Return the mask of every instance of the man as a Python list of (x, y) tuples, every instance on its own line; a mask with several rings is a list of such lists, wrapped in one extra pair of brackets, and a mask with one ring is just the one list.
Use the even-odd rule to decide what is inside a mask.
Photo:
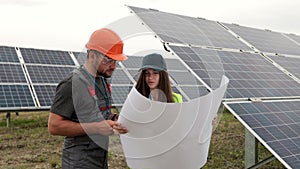
[(51, 107), (48, 122), (48, 130), (50, 134), (55, 135), (66, 136), (64, 140), (64, 145), (62, 155), (62, 168), (66, 169), (70, 168), (107, 169), (107, 158), (108, 136), (114, 134), (126, 134), (128, 130), (112, 118), (111, 107), (112, 100), (110, 86), (105, 79), (112, 76), (113, 72), (116, 68), (117, 61), (127, 60), (127, 58), (123, 53), (123, 42), (117, 34), (111, 30), (106, 28), (94, 31), (86, 45), (87, 51), (87, 57), (84, 65), (74, 70), (71, 74), (61, 81), (57, 87), (53, 103)]

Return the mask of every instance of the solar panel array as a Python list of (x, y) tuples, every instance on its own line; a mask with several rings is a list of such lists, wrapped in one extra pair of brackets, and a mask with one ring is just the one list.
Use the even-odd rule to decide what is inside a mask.
[(5, 110), (13, 109), (21, 107), (25, 109), (36, 106), (30, 89), (30, 85), (27, 83), (27, 79), (25, 75), (24, 68), (20, 61), (16, 51), (14, 47), (0, 46), (0, 92), (1, 98), (0, 105), (0, 109)]
[[(39, 49), (6, 47), (2, 46), (1, 49), (1, 58), (3, 61), (0, 69), (1, 79), (1, 92), (5, 99), (1, 104), (1, 111), (12, 110), (21, 110), (28, 109), (32, 110), (37, 109), (47, 109), (51, 106), (57, 84), (77, 67), (79, 63), (83, 64), (86, 57), (86, 52), (73, 52)], [(138, 69), (141, 65), (142, 60), (142, 56), (129, 56), (129, 59), (119, 64), (110, 81), (112, 88), (113, 106), (122, 106), (130, 90), (136, 82), (139, 75)], [(172, 87), (174, 91), (182, 94), (185, 101), (207, 94), (208, 92), (207, 88), (177, 59), (166, 59), (172, 84)]]
[(1, 73), (0, 87), (1, 89), (0, 94), (5, 97), (0, 101), (0, 111), (5, 111), (14, 110), (18, 111), (23, 110), (49, 109), (55, 92), (55, 89), (59, 81), (72, 71), (76, 66), (69, 52), (63, 51), (48, 50), (27, 48), (0, 46), (0, 53), (1, 65), (0, 69)]
[(73, 60), (70, 55), (68, 51), (60, 51), (39, 49), (25, 48), (19, 48), (21, 54), (28, 72), (29, 80), (36, 95), (38, 107), (43, 108), (48, 108), (52, 103), (52, 99), (54, 95), (56, 86), (59, 82), (61, 80), (71, 72), (76, 66)]
[[(200, 79), (210, 90), (217, 88), (221, 80), (221, 76), (225, 74), (229, 79), (229, 83), (224, 101), (226, 106), (245, 126), (254, 135), (288, 168), (299, 168), (300, 162), (300, 141), (299, 137), (300, 125), (300, 104), (299, 100), (300, 96), (299, 66), (300, 46), (300, 37), (293, 34), (286, 34), (267, 30), (263, 30), (219, 22), (167, 13), (152, 9), (146, 9), (128, 6), (138, 17), (144, 25), (154, 32), (172, 53), (177, 56), (180, 61), (184, 62), (188, 69)], [(249, 101), (244, 104), (245, 100), (262, 100), (258, 102), (253, 102)]]
[(172, 14), (163, 12), (159, 12), (154, 10), (134, 7), (129, 7), (140, 17), (163, 41), (167, 42), (176, 43), (197, 45), (208, 46), (212, 46), (224, 48), (237, 48), (244, 50), (251, 50), (251, 48), (246, 45), (233, 36), (227, 31), (220, 26), (217, 22), (207, 20), (199, 18), (194, 18), (186, 16)]
[(251, 44), (256, 48), (263, 52), (271, 53), (284, 54), (296, 55), (300, 55), (300, 46), (284, 36), (284, 35), (278, 32), (275, 32), (267, 30), (263, 30), (252, 28), (240, 26), (232, 24), (225, 24), (226, 26), (235, 32), (244, 39)]
[(230, 80), (228, 87), (227, 86), (226, 98), (243, 98), (266, 97), (276, 97), (295, 96), (299, 96), (300, 92), (300, 84), (294, 80), (261, 56), (261, 55), (253, 53), (234, 52), (224, 51), (215, 51), (199, 48), (174, 46), (170, 45), (170, 48), (202, 79), (210, 86), (218, 86), (222, 75), (225, 74)]

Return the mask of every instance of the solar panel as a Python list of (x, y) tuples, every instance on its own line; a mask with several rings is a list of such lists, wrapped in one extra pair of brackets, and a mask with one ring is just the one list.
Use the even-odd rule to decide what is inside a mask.
[(299, 46), (300, 43), (300, 36), (293, 34), (285, 34), (283, 35), (287, 36), (298, 43)]
[(86, 60), (87, 54), (86, 52), (72, 52), (76, 59), (79, 64), (79, 65), (83, 65), (84, 64)]
[(15, 62), (20, 63), (19, 59), (18, 58), (17, 54), (14, 47), (0, 46), (0, 62)]
[(176, 46), (169, 45), (170, 47), (193, 71), (210, 86), (214, 86), (211, 88), (216, 88), (220, 83), (221, 76), (225, 74), (230, 80), (227, 90), (226, 98), (241, 98), (264, 97), (272, 97), (299, 96), (300, 92), (300, 86), (299, 84), (261, 56), (262, 55), (257, 54), (237, 52), (222, 51), (218, 51), (199, 48)]
[(34, 87), (39, 103), (41, 107), (50, 107), (52, 103), (55, 93), (56, 87), (56, 86), (57, 85), (34, 85)]
[(117, 86), (113, 85), (111, 86), (112, 88), (112, 95), (113, 105), (117, 105), (118, 106), (123, 105), (123, 104), (125, 101), (132, 87), (133, 86)]
[(184, 92), (190, 99), (194, 99), (208, 94), (209, 92), (209, 91), (206, 87), (202, 86), (186, 86), (180, 85), (180, 87)]
[(187, 71), (188, 69), (177, 59), (165, 59), (166, 61), (167, 67), (169, 72), (170, 71), (174, 71), (172, 70), (177, 71)]
[(266, 30), (263, 30), (241, 26), (230, 24), (225, 24), (225, 25), (240, 36), (251, 44), (256, 48), (263, 52), (276, 53), (281, 54), (300, 55), (300, 46), (295, 43), (284, 36), (280, 33)]
[(190, 72), (186, 72), (188, 71), (184, 72), (170, 71), (169, 70), (169, 74), (173, 80), (174, 80), (176, 84), (183, 85), (201, 85), (201, 82)]
[(21, 64), (0, 64), (0, 83), (25, 83), (27, 82), (25, 76), (25, 75), (21, 66)]
[(74, 65), (75, 67), (75, 64), (71, 57), (69, 53), (65, 51), (47, 50), (40, 49), (24, 48), (20, 48), (21, 53), (23, 58), (26, 64), (27, 63), (45, 64), (58, 65)]
[(127, 70), (133, 78), (136, 82), (137, 81), (139, 76), (139, 73), (137, 69), (127, 69)]
[(114, 72), (112, 77), (111, 78), (111, 82), (109, 83), (114, 84), (123, 84), (125, 85), (132, 84), (132, 82), (125, 72), (124, 71), (123, 69), (116, 69)]
[(300, 79), (300, 71), (299, 67), (300, 63), (300, 57), (296, 58), (297, 57), (292, 57), (278, 56), (274, 56), (268, 55), (268, 57), (269, 57), (278, 64), (282, 67), (284, 68), (299, 79)]
[(9, 108), (14, 108), (18, 109), (23, 108), (34, 108), (35, 106), (29, 87), (27, 84), (11, 84), (7, 85), (3, 84), (0, 84), (0, 92), (1, 98), (5, 98), (4, 99), (0, 99), (0, 110), (6, 110)]
[(142, 65), (142, 61), (143, 57), (137, 56), (128, 56), (128, 59), (124, 61), (120, 62), (128, 69), (129, 68), (131, 68), (140, 69), (138, 68)]
[(130, 6), (129, 8), (133, 10), (162, 40), (166, 42), (198, 45), (219, 47), (237, 49), (247, 50), (251, 50), (251, 48), (247, 46), (235, 37), (222, 27), (216, 22), (208, 20), (179, 15), (172, 14), (155, 10), (139, 8)]
[(27, 65), (26, 68), (27, 66), (28, 73), (31, 79), (32, 83), (52, 83), (56, 84), (58, 83), (65, 77), (73, 71), (75, 67), (67, 67), (49, 66), (31, 65)]
[[(184, 102), (188, 101), (189, 99), (192, 99), (192, 98), (187, 99), (185, 96), (185, 93), (182, 93), (181, 91), (178, 90), (178, 88), (176, 86), (173, 86), (171, 85), (171, 87), (173, 92), (177, 93), (182, 95), (182, 100)], [(181, 90), (182, 90), (182, 89)]]
[(300, 168), (300, 100), (296, 101), (277, 101), (269, 102), (235, 103), (225, 103), (228, 108), (236, 115), (255, 136), (279, 159), (285, 162), (288, 166), (286, 167), (296, 168)]

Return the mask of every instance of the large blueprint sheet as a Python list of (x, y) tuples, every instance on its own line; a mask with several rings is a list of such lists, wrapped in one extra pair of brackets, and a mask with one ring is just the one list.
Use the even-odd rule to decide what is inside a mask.
[(207, 95), (182, 103), (166, 103), (150, 100), (143, 96), (134, 88), (132, 88), (122, 108), (118, 121), (130, 131), (126, 134), (120, 136), (123, 149), (128, 166), (134, 169), (198, 169), (206, 164), (212, 131), (212, 123), (213, 119), (216, 115), (227, 87), (229, 81), (227, 77), (223, 76), (221, 84), (219, 88), (211, 92)]

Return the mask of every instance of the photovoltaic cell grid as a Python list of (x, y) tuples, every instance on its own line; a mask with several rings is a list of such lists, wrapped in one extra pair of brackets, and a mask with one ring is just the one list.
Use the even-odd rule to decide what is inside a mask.
[(113, 75), (108, 81), (111, 85), (112, 91), (112, 95), (113, 105), (122, 105), (125, 101), (126, 98), (129, 93), (130, 90), (133, 85), (133, 83), (124, 71), (125, 70), (121, 68), (117, 68), (114, 72)]
[(198, 18), (194, 18), (185, 16), (172, 14), (149, 9), (146, 9), (134, 7), (129, 7), (160, 37), (163, 41), (168, 42), (184, 44), (200, 45), (205, 46), (210, 46), (227, 48), (247, 50), (253, 50), (235, 37), (222, 27), (216, 22)]
[(209, 93), (209, 90), (190, 72), (185, 72), (169, 71), (169, 74), (170, 76), (175, 82), (184, 92), (190, 99), (199, 98), (197, 97), (203, 96)]
[(300, 96), (300, 85), (295, 81), (258, 54), (236, 52), (216, 51), (198, 48), (184, 47), (174, 46), (170, 45), (170, 47), (193, 71), (210, 86), (214, 85), (214, 86), (218, 87), (222, 75), (225, 74), (230, 80), (228, 87), (227, 86), (226, 98), (242, 98), (265, 97), (277, 97)]
[(5, 110), (9, 108), (15, 108), (17, 109), (22, 108), (35, 107), (35, 102), (34, 104), (33, 99), (30, 92), (29, 87), (27, 84), (23, 85), (24, 84), (12, 84), (8, 85), (0, 84), (0, 94), (1, 98), (6, 98), (4, 99), (0, 99), (0, 109)]
[(57, 85), (34, 85), (34, 89), (38, 98), (39, 98), (39, 102), (41, 107), (49, 107), (52, 103), (55, 93), (56, 87), (56, 86)]
[(0, 64), (0, 83), (27, 83), (25, 76), (25, 75), (22, 69), (21, 64)]
[(22, 107), (23, 109), (32, 108), (36, 107), (31, 94), (29, 85), (27, 83), (23, 69), (15, 49), (14, 47), (0, 46), (0, 95), (2, 99), (0, 99), (0, 110), (8, 110), (11, 108), (19, 109)]
[(299, 79), (300, 79), (300, 67), (299, 69), (300, 61), (300, 56), (299, 58), (291, 57), (278, 56), (274, 56), (268, 55), (269, 59), (270, 58), (282, 67), (284, 68)]
[(20, 48), (21, 53), (24, 59), (25, 63), (47, 64), (54, 65), (74, 65), (75, 67), (75, 64), (71, 57), (69, 53), (65, 51), (47, 50), (40, 49), (24, 48)]
[(229, 108), (247, 125), (249, 129), (250, 129), (262, 139), (274, 152), (292, 168), (300, 168), (300, 101), (281, 101), (279, 102), (265, 102), (243, 103), (226, 103)]
[(256, 48), (263, 52), (276, 53), (281, 54), (300, 55), (300, 46), (295, 43), (282, 35), (281, 33), (268, 31), (267, 30), (263, 30), (252, 28), (246, 27), (230, 24), (225, 24), (227, 27), (240, 36), (245, 40), (251, 44)]
[(114, 85), (115, 84), (121, 84), (126, 85), (133, 84), (129, 77), (127, 75), (124, 71), (123, 69), (119, 68), (115, 70), (112, 77), (110, 79), (110, 83)]
[(13, 62), (20, 63), (19, 59), (14, 47), (0, 46), (0, 62)]
[(112, 85), (112, 95), (113, 105), (123, 105), (123, 104), (125, 101), (132, 87), (133, 86), (118, 86)]
[(32, 83), (51, 83), (58, 84), (60, 81), (74, 70), (74, 67), (67, 67), (49, 66), (31, 65), (27, 65), (27, 69), (31, 79)]
[[(5, 99), (0, 101), (1, 110), (16, 109), (16, 110), (31, 109), (35, 109), (38, 107), (50, 107), (55, 92), (55, 88), (59, 81), (60, 81), (76, 67), (74, 62), (69, 52), (63, 51), (48, 50), (27, 48), (19, 48), (3, 46), (0, 46), (0, 76), (1, 94)], [(24, 62), (20, 63), (19, 57), (16, 50), (19, 50), (21, 54), (20, 57)], [(37, 103), (33, 101), (37, 99)], [(25, 72), (21, 69), (24, 68)], [(36, 96), (33, 95), (35, 92)], [(28, 81), (26, 80), (28, 76)]]
[(86, 60), (87, 54), (86, 52), (72, 52), (79, 64), (79, 65), (83, 65), (84, 64)]
[(293, 34), (283, 34), (285, 35), (297, 42), (299, 45), (300, 43), (300, 36)]
[(39, 102), (41, 107), (50, 107), (52, 103), (52, 98), (54, 97), (56, 85), (65, 77), (73, 71), (76, 67), (74, 62), (70, 54), (66, 51), (48, 50), (40, 49), (24, 48), (20, 48), (20, 51), (24, 60), (29, 76), (36, 94), (38, 102)]

